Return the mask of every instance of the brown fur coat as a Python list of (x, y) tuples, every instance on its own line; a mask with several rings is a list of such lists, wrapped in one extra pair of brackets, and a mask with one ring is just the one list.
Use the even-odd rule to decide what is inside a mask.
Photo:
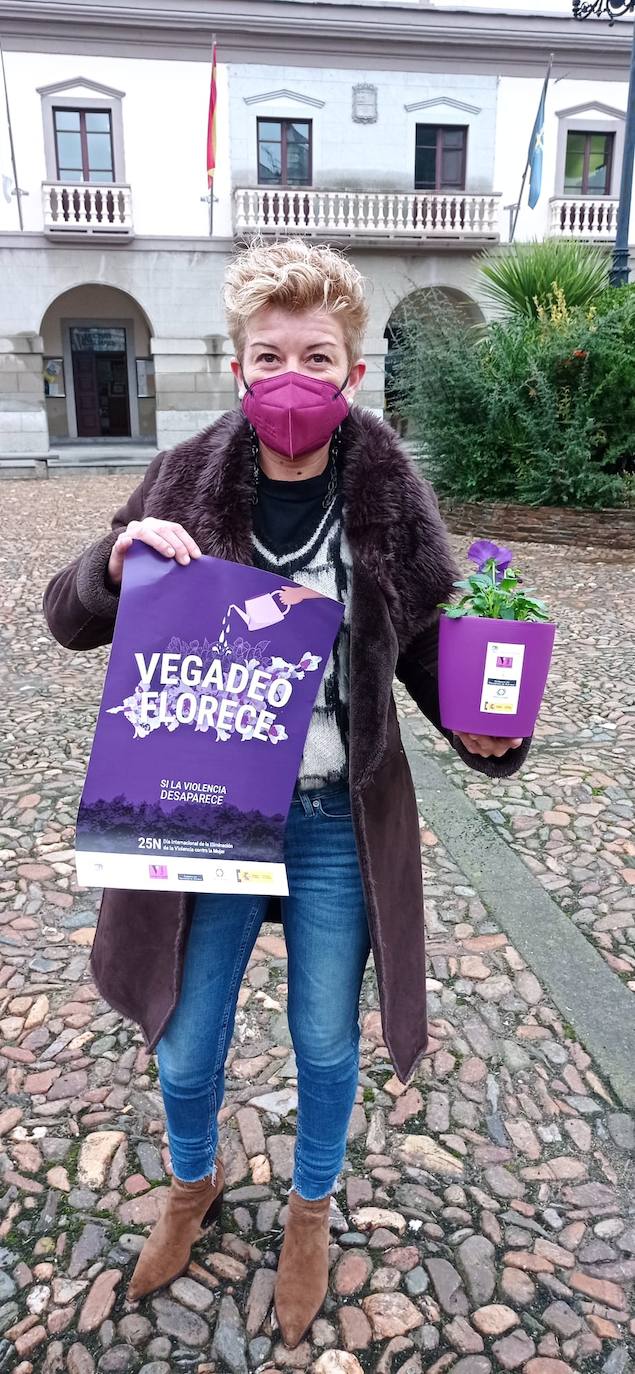
[[(424, 917), (417, 806), (409, 768), (401, 740), (391, 685), (396, 674), (424, 714), (441, 730), (436, 674), (438, 602), (447, 598), (457, 571), (434, 494), (389, 426), (356, 406), (346, 421), (343, 468), (344, 526), (352, 554), (350, 673), (350, 785), (353, 818), (378, 982), (384, 1039), (399, 1077), (405, 1081), (426, 1049)], [(248, 426), (240, 411), (231, 411), (201, 433), (156, 457), (126, 504), (113, 515), (112, 530), (51, 579), (44, 596), (45, 617), (56, 640), (71, 649), (85, 650), (111, 642), (118, 600), (105, 583), (111, 544), (130, 520), (152, 515), (180, 522), (197, 541), (203, 553), (247, 564), (252, 563), (252, 465)], [(107, 1002), (140, 1025), (148, 1048), (153, 1050), (178, 999), (194, 894), (157, 894), (108, 889), (104, 892), (90, 961), (93, 978)], [(508, 776), (519, 768), (530, 741), (496, 761), (469, 754), (452, 734), (444, 732), (468, 766), (491, 776)]]

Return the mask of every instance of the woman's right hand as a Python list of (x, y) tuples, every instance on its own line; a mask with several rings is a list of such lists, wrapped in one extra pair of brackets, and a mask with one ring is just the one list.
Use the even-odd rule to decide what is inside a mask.
[(107, 570), (110, 581), (117, 587), (121, 584), (125, 555), (135, 539), (140, 540), (167, 558), (174, 558), (182, 565), (188, 564), (191, 558), (201, 557), (201, 551), (196, 543), (180, 524), (152, 517), (146, 517), (141, 521), (131, 521), (119, 535), (111, 551)]

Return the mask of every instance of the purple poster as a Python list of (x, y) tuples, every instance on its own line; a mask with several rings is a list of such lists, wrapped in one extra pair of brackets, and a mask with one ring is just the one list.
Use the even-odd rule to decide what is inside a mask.
[(120, 603), (91, 756), (77, 820), (76, 855), (78, 882), (83, 886), (154, 890), (286, 894), (288, 890), (283, 857), (284, 829), (317, 690), (342, 619), (343, 605), (310, 589), (251, 567), (204, 556), (183, 567), (136, 542), (126, 556)]

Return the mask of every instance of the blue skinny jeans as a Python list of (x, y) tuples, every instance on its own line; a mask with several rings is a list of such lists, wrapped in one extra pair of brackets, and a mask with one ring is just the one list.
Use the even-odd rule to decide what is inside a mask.
[[(297, 1063), (298, 1107), (292, 1188), (306, 1199), (318, 1199), (332, 1192), (345, 1159), (347, 1134), (359, 1077), (359, 995), (370, 948), (369, 930), (350, 811), (349, 791), (336, 785), (294, 795), (285, 832), (285, 854), (290, 896), (281, 900), (288, 959), (288, 1022)], [(218, 1136), (217, 1114), (223, 1100), (225, 1063), (233, 1032), (239, 987), (266, 912), (267, 897), (202, 893), (196, 900), (185, 952), (182, 984), (178, 1002), (156, 1047), (159, 1078), (165, 1109), (173, 1174), (185, 1181), (195, 1181), (214, 1173)]]

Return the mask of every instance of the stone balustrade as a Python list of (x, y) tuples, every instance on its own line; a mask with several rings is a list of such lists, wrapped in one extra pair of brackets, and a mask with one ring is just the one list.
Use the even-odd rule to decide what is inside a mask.
[(427, 192), (357, 191), (272, 187), (235, 190), (234, 221), (236, 234), (247, 231), (337, 235), (342, 234), (373, 238), (499, 240), (499, 193)]
[(552, 237), (569, 237), (598, 240), (610, 240), (615, 238), (618, 206), (618, 200), (605, 197), (555, 197), (550, 199), (550, 223), (549, 232)]
[(133, 231), (131, 189), (129, 185), (48, 182), (43, 185), (43, 210), (45, 231), (52, 234), (74, 232), (84, 235), (115, 236), (131, 236)]

